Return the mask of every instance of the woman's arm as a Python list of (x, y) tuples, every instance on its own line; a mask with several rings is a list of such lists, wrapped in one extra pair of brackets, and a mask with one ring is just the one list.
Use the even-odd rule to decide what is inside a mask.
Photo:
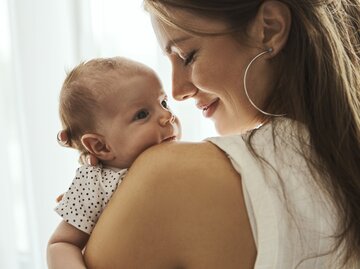
[(53, 269), (59, 268), (60, 269), (68, 268), (77, 269), (86, 269), (84, 259), (82, 254), (82, 250), (86, 244), (89, 237), (89, 235), (77, 229), (71, 225), (64, 221), (62, 221), (57, 228), (51, 237), (48, 244), (47, 252), (48, 268)]
[(179, 143), (166, 143), (151, 148), (142, 154), (132, 166), (123, 182), (113, 196), (104, 212), (100, 218), (89, 240), (85, 253), (85, 259), (89, 268), (148, 268), (183, 268), (187, 269), (198, 268), (253, 268), (256, 252), (243, 198), (240, 176), (233, 168), (230, 162), (223, 152), (210, 143), (191, 144)]

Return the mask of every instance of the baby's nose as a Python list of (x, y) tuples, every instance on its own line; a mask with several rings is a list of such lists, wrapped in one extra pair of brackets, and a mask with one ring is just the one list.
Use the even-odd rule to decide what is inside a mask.
[(167, 110), (166, 109), (160, 118), (160, 124), (164, 126), (169, 123), (173, 124), (175, 121), (175, 117), (171, 111)]

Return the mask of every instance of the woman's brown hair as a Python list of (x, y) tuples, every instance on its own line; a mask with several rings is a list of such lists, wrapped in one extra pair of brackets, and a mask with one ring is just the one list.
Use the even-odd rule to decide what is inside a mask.
[[(340, 222), (334, 250), (344, 245), (344, 250), (342, 264), (351, 266), (360, 260), (360, 0), (279, 0), (289, 7), (292, 17), (291, 29), (286, 46), (279, 54), (279, 70), (277, 80), (273, 93), (269, 96), (265, 110), (274, 114), (286, 113), (288, 117), (308, 127), (312, 151), (311, 155), (303, 153), (310, 168), (322, 176), (314, 177), (315, 182), (327, 193), (337, 210)], [(195, 35), (245, 34), (245, 28), (254, 17), (264, 0), (144, 0), (145, 9), (170, 25)], [(198, 16), (225, 21), (229, 26), (227, 33), (214, 33), (204, 32), (192, 25), (187, 25), (175, 19), (168, 11), (169, 7), (182, 9)], [(305, 138), (299, 136), (301, 142)]]

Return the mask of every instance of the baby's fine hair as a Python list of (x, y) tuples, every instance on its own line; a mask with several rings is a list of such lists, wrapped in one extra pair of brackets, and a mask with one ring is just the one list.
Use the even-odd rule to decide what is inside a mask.
[(95, 132), (101, 123), (101, 119), (104, 115), (104, 111), (106, 108), (106, 104), (103, 98), (114, 92), (114, 86), (118, 86), (122, 81), (131, 76), (143, 74), (153, 71), (143, 64), (121, 57), (114, 57), (112, 58), (97, 58), (79, 64), (68, 73), (65, 79), (60, 93), (59, 108), (59, 112), (63, 130), (66, 134), (68, 139), (65, 145), (77, 149), (82, 153), (87, 152), (81, 141), (81, 137), (87, 133)]

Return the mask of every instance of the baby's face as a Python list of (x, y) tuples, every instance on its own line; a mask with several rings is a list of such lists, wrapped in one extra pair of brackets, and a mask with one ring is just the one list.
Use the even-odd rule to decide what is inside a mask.
[(111, 112), (111, 117), (104, 117), (102, 132), (108, 145), (113, 152), (115, 159), (112, 163), (113, 166), (120, 167), (129, 167), (139, 154), (151, 146), (161, 143), (179, 139), (181, 131), (178, 119), (173, 115), (169, 109), (167, 101), (167, 97), (163, 90), (160, 82), (154, 74), (137, 75), (130, 77), (120, 83), (118, 89), (115, 89), (111, 97), (107, 99), (108, 107)]

